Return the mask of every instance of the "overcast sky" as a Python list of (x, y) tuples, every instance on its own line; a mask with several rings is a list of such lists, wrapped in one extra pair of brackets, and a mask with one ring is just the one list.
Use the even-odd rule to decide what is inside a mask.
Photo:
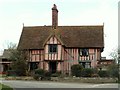
[(36, 26), (51, 25), (52, 23), (52, 14), (51, 9), (53, 6), (53, 4), (56, 4), (59, 11), (58, 21), (58, 25), (69, 25), (67, 26), (74, 25), (72, 26), (77, 25), (103, 25), (104, 23), (104, 40), (105, 46), (104, 51), (102, 54), (102, 56), (107, 56), (105, 57), (110, 58), (109, 54), (115, 49), (117, 48), (118, 44), (118, 1), (120, 0), (0, 0), (0, 52), (2, 52), (7, 46), (6, 44), (10, 43), (8, 42), (18, 43), (22, 31), (23, 25), (24, 22), (24, 26)]

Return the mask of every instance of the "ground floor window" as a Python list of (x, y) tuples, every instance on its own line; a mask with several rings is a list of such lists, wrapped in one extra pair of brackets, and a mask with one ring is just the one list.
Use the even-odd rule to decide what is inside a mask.
[(28, 63), (30, 64), (30, 70), (33, 70), (38, 68), (38, 64), (40, 63), (37, 62), (32, 62)]

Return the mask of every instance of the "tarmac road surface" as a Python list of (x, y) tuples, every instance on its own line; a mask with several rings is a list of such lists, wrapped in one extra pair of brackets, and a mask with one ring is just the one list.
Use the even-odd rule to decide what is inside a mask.
[(23, 89), (28, 90), (43, 90), (41, 89), (47, 90), (45, 89), (51, 90), (49, 89), (54, 89), (59, 88), (57, 90), (61, 90), (61, 89), (64, 90), (64, 89), (66, 90), (66, 89), (70, 90), (74, 90), (75, 88), (79, 90), (119, 90), (118, 88), (118, 84), (116, 83), (99, 84), (95, 84), (81, 83), (68, 83), (58, 82), (44, 81), (28, 81), (14, 80), (2, 80), (2, 83), (6, 85), (8, 85), (16, 90), (25, 90)]

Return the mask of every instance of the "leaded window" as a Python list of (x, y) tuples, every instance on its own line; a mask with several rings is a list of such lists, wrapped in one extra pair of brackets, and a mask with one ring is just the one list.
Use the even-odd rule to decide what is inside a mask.
[(88, 56), (89, 52), (88, 49), (79, 49), (79, 55), (82, 56)]
[(49, 44), (49, 53), (57, 53), (57, 45), (55, 44)]

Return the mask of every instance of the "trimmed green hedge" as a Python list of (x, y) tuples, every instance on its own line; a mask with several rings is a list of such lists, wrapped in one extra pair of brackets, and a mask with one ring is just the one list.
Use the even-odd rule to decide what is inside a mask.
[(104, 71), (100, 70), (98, 73), (99, 76), (102, 77), (109, 77), (109, 72), (108, 71)]
[(44, 69), (36, 69), (34, 74), (33, 77), (35, 80), (40, 80), (38, 79), (43, 80), (50, 80), (51, 78), (50, 79), (51, 75), (51, 72), (43, 70)]
[(72, 76), (80, 77), (81, 76), (81, 72), (83, 68), (83, 66), (79, 64), (74, 64), (76, 65), (72, 65), (71, 68), (71, 72)]
[(82, 76), (85, 77), (90, 77), (94, 74), (93, 69), (89, 68), (84, 68), (82, 71)]

